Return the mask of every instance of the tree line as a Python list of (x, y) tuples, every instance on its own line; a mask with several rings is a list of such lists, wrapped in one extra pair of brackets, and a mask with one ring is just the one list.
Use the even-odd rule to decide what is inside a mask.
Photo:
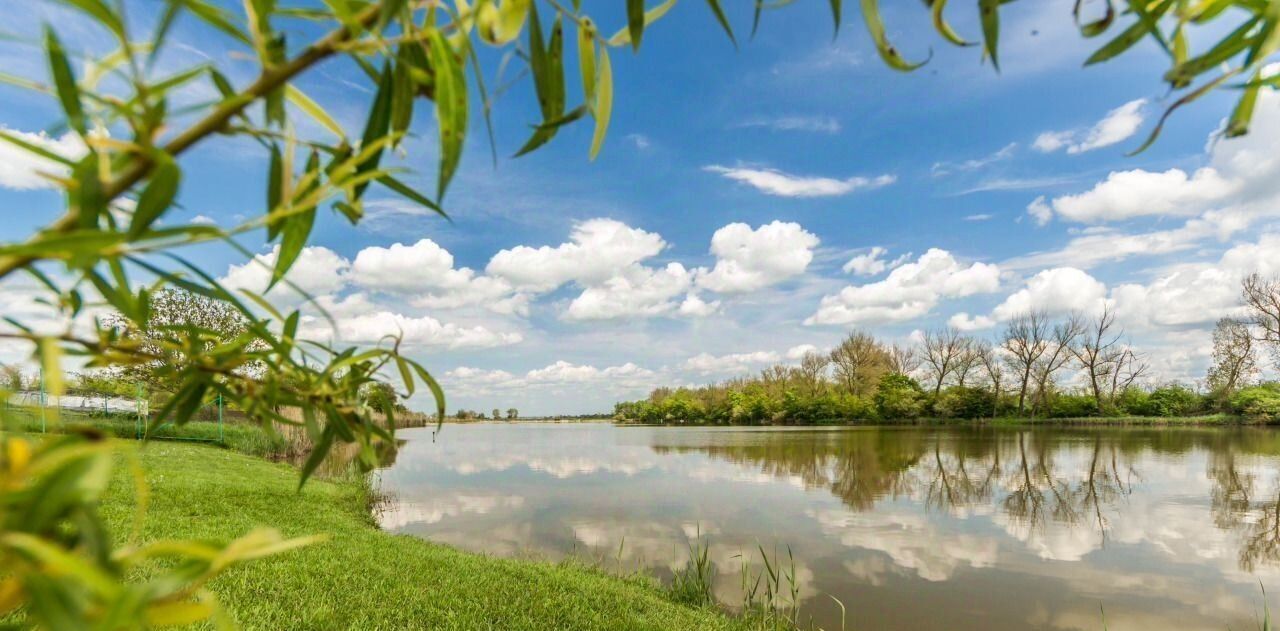
[(1280, 279), (1252, 275), (1242, 281), (1242, 318), (1220, 318), (1213, 331), (1213, 362), (1204, 379), (1194, 384), (1157, 382), (1148, 357), (1131, 344), (1110, 305), (1091, 315), (1075, 312), (1056, 318), (1041, 309), (1031, 309), (1009, 320), (994, 337), (978, 337), (949, 326), (927, 331), (912, 343), (886, 343), (863, 331), (852, 331), (828, 353), (808, 352), (795, 365), (776, 364), (758, 373), (696, 388), (656, 388), (646, 399), (617, 403), (614, 417), (622, 422), (734, 424), (804, 424), (907, 420), (923, 418), (970, 419), (1005, 417), (1056, 418), (1103, 416), (1184, 416), (1219, 413), (1239, 414), (1263, 420), (1280, 420), (1280, 382), (1258, 382), (1261, 371), (1260, 352), (1267, 351), (1280, 364)]

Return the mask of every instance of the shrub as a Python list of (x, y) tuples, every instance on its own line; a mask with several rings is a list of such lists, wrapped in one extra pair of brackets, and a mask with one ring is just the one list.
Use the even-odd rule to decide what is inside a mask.
[(1091, 396), (1087, 395), (1061, 394), (1053, 397), (1050, 403), (1048, 414), (1051, 418), (1068, 418), (1094, 416), (1099, 413), (1095, 399)]
[(1229, 404), (1233, 412), (1271, 422), (1280, 421), (1280, 383), (1270, 383), (1241, 389), (1230, 398)]
[(1145, 414), (1152, 416), (1170, 417), (1188, 415), (1202, 410), (1204, 401), (1203, 397), (1187, 387), (1179, 384), (1171, 384), (1152, 391), (1148, 398)]
[(994, 393), (985, 389), (960, 386), (954, 386), (942, 391), (932, 404), (933, 414), (943, 418), (955, 418), (972, 419), (992, 416), (995, 404)]
[(877, 392), (874, 396), (875, 408), (881, 418), (888, 420), (896, 420), (918, 418), (924, 410), (926, 399), (920, 386), (914, 379), (902, 374), (891, 373), (885, 375), (881, 378)]

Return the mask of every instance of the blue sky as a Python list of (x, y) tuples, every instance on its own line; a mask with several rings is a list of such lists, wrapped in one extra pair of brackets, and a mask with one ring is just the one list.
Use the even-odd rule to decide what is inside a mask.
[[(702, 383), (741, 374), (832, 344), (854, 327), (894, 341), (948, 323), (994, 337), (1007, 317), (1030, 304), (1061, 312), (1112, 303), (1135, 346), (1151, 355), (1159, 380), (1193, 380), (1204, 376), (1213, 320), (1237, 312), (1237, 280), (1249, 271), (1280, 272), (1280, 237), (1272, 233), (1280, 192), (1280, 168), (1272, 154), (1280, 123), (1280, 104), (1268, 93), (1259, 105), (1254, 133), (1244, 139), (1211, 142), (1234, 95), (1213, 95), (1175, 115), (1158, 143), (1138, 157), (1128, 157), (1170, 101), (1159, 78), (1166, 60), (1147, 43), (1116, 61), (1084, 70), (1079, 64), (1101, 42), (1080, 40), (1070, 20), (1070, 0), (1006, 5), (1000, 74), (980, 62), (976, 48), (954, 49), (935, 35), (919, 2), (885, 6), (890, 34), (910, 60), (933, 54), (930, 63), (911, 75), (890, 71), (878, 59), (853, 5), (835, 40), (825, 3), (807, 3), (767, 12), (755, 41), (745, 42), (749, 14), (731, 14), (744, 44), (735, 51), (701, 2), (682, 2), (646, 33), (640, 54), (613, 50), (616, 102), (607, 141), (598, 160), (589, 162), (590, 123), (566, 127), (547, 147), (512, 160), (537, 115), (527, 79), (506, 94), (494, 109), (499, 158), (495, 166), (475, 115), (460, 171), (445, 201), (452, 224), (377, 192), (368, 198), (368, 217), (356, 228), (325, 212), (292, 280), (321, 296), (340, 324), (336, 333), (313, 318), (312, 335), (360, 344), (402, 329), (410, 352), (443, 378), (452, 408), (516, 407), (527, 413), (600, 411), (660, 384)], [(182, 212), (227, 227), (263, 212), (266, 158), (249, 142), (215, 138), (183, 156)], [(63, 200), (32, 177), (30, 160), (0, 148), (0, 241), (16, 241), (61, 212)], [(349, 62), (335, 60), (298, 83), (356, 135), (371, 98)], [(108, 38), (50, 3), (0, 6), (5, 31), (25, 37), (52, 22), (72, 49), (92, 57), (110, 50)], [(180, 23), (160, 69), (213, 59), (240, 85), (252, 78), (255, 67), (231, 42), (189, 22)], [(55, 101), (0, 84), (0, 125), (61, 148)], [(431, 191), (435, 180), (434, 121), (424, 107), (399, 163), (416, 171), (408, 179)], [(189, 254), (231, 282), (260, 289), (265, 275), (228, 248), (202, 247)], [(40, 52), (21, 41), (0, 43), (0, 65), (9, 73), (42, 80), (46, 73)], [(621, 3), (585, 3), (607, 32), (623, 24)], [(14, 284), (0, 301), (6, 313), (35, 313), (30, 294)], [(952, 22), (965, 35), (979, 34), (969, 7), (956, 5)], [(132, 19), (146, 26), (151, 3), (136, 3)], [(494, 85), (498, 55), (486, 51), (486, 75)], [(261, 234), (242, 242), (270, 258)], [(0, 361), (14, 361), (23, 351), (7, 346)], [(300, 134), (324, 134), (299, 117)]]

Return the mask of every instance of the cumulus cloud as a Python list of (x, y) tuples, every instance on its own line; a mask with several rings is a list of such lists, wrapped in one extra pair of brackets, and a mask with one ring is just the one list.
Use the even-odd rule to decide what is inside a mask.
[(587, 364), (575, 364), (561, 359), (543, 367), (532, 369), (522, 374), (516, 374), (500, 369), (489, 370), (464, 366), (447, 371), (443, 376), (442, 382), (448, 387), (474, 394), (508, 390), (543, 389), (554, 389), (569, 386), (593, 385), (615, 391), (629, 391), (651, 387), (662, 381), (658, 373), (630, 362), (602, 368)]
[[(0, 141), (0, 188), (19, 190), (29, 190), (47, 188), (53, 188), (54, 184), (40, 173), (60, 177), (66, 176), (68, 169), (63, 165), (30, 152), (6, 141)], [(21, 140), (72, 160), (78, 159), (86, 153), (85, 144), (77, 134), (69, 132), (54, 138), (42, 132), (34, 133), (4, 128), (4, 132)]]
[(653, 269), (637, 265), (627, 268), (615, 276), (598, 285), (587, 287), (570, 305), (563, 316), (570, 320), (594, 320), (636, 316), (645, 317), (667, 314), (683, 306), (675, 300), (690, 287), (692, 274), (679, 263), (670, 263), (665, 268)]
[(704, 374), (717, 374), (740, 373), (762, 365), (775, 363), (782, 359), (777, 352), (769, 351), (758, 351), (756, 352), (731, 354), (716, 356), (705, 352), (689, 358), (682, 365), (683, 369)]
[(1280, 134), (1280, 96), (1265, 91), (1259, 95), (1249, 135), (1236, 138), (1221, 138), (1217, 132), (1210, 137), (1207, 152), (1208, 164), (1191, 172), (1176, 167), (1159, 172), (1141, 169), (1113, 172), (1089, 190), (1048, 200), (1040, 198), (1027, 207), (1028, 213), (1040, 224), (1046, 223), (1054, 216), (1064, 220), (1085, 223), (1118, 221), (1147, 216), (1199, 216), (1216, 221), (1226, 233), (1245, 228), (1257, 217), (1280, 215), (1280, 158), (1275, 157), (1272, 140)]
[(735, 223), (724, 226), (714, 233), (710, 250), (717, 258), (715, 265), (711, 270), (699, 269), (697, 282), (700, 287), (722, 293), (750, 292), (772, 285), (804, 272), (813, 257), (813, 249), (820, 243), (816, 236), (806, 231), (798, 223), (775, 221), (755, 229), (743, 223)]
[(876, 189), (896, 182), (896, 177), (888, 174), (871, 177), (854, 176), (841, 179), (826, 177), (793, 175), (775, 169), (743, 167), (728, 167), (717, 165), (708, 165), (703, 170), (719, 174), (732, 180), (746, 184), (768, 195), (800, 198), (841, 196), (860, 190)]
[(486, 273), (509, 282), (518, 289), (541, 292), (550, 291), (568, 282), (575, 281), (585, 284), (599, 283), (616, 276), (625, 268), (657, 255), (666, 247), (666, 243), (660, 236), (612, 219), (591, 219), (576, 225), (571, 233), (569, 242), (554, 247), (546, 246), (535, 248), (524, 246), (501, 250), (493, 256), (486, 267)]
[(804, 322), (809, 325), (836, 325), (891, 321), (904, 321), (927, 315), (940, 300), (994, 292), (999, 288), (1000, 270), (996, 265), (981, 263), (963, 265), (946, 250), (932, 248), (913, 262), (903, 264), (895, 269), (883, 280), (873, 283), (846, 287), (837, 294), (824, 296), (816, 313)]
[(982, 315), (971, 316), (966, 312), (958, 312), (950, 317), (947, 321), (947, 325), (958, 330), (967, 332), (981, 330), (990, 328), (994, 326), (996, 322), (994, 318)]
[(521, 334), (513, 332), (497, 332), (481, 325), (468, 326), (442, 322), (429, 316), (413, 317), (387, 311), (376, 311), (335, 318), (336, 328), (329, 326), (328, 320), (312, 317), (305, 318), (303, 330), (304, 336), (314, 338), (330, 338), (351, 344), (377, 344), (390, 337), (401, 336), (404, 345), (455, 349), (470, 348), (488, 348), (519, 343), (523, 338)]
[[(346, 285), (350, 264), (347, 260), (328, 248), (320, 246), (310, 246), (302, 249), (297, 259), (284, 278), (306, 293), (314, 296), (333, 293)], [(245, 289), (259, 293), (266, 290), (271, 278), (279, 250), (278, 244), (269, 253), (256, 255), (254, 259), (243, 264), (229, 266), (228, 271), (219, 281), (229, 289)], [(275, 299), (291, 295), (301, 298), (282, 281), (272, 288), (270, 295)]]
[(455, 268), (453, 255), (431, 240), (423, 238), (411, 246), (397, 243), (387, 247), (371, 246), (358, 252), (351, 266), (349, 281), (368, 289), (414, 296), (411, 302), (416, 306), (427, 308), (452, 309), (475, 305), (482, 305), (494, 312), (527, 315), (529, 296), (515, 292), (511, 284), (504, 279), (481, 275), (469, 268)]
[(1040, 134), (1032, 145), (1036, 150), (1047, 153), (1065, 148), (1067, 153), (1074, 154), (1081, 153), (1117, 144), (1133, 136), (1140, 128), (1144, 120), (1143, 109), (1147, 99), (1136, 99), (1111, 110), (1099, 121), (1088, 130), (1068, 131), (1050, 131)]
[(1106, 285), (1082, 270), (1070, 267), (1063, 267), (1041, 271), (1028, 280), (1023, 288), (1010, 295), (992, 311), (997, 320), (1008, 320), (1033, 310), (1043, 310), (1052, 314), (1058, 314), (1074, 311), (1091, 311), (1101, 306), (1106, 297)]
[(1265, 275), (1280, 275), (1280, 233), (1265, 233), (1254, 242), (1238, 244), (1225, 251), (1218, 260), (1177, 265), (1147, 284), (1128, 283), (1116, 286), (1111, 293), (1118, 314), (1133, 326), (1180, 327), (1197, 325), (1208, 326), (1220, 317), (1240, 315), (1240, 281), (1249, 274), (1255, 272)]
[(893, 269), (910, 260), (911, 254), (906, 253), (889, 262), (883, 258), (888, 251), (885, 247), (875, 246), (869, 250), (850, 259), (841, 269), (846, 273), (851, 273), (863, 276), (872, 276), (877, 275), (889, 269)]
[(721, 301), (713, 301), (709, 302), (705, 301), (695, 293), (689, 293), (678, 309), (679, 315), (692, 318), (706, 317), (714, 314), (718, 312), (721, 305)]

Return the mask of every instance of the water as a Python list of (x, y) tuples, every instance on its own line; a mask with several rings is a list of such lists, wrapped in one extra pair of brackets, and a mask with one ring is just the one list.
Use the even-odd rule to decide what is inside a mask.
[(795, 429), (614, 427), (606, 424), (480, 424), (447, 426), (434, 444), (428, 430), (409, 430), (396, 463), (382, 472), (383, 488), (398, 498), (383, 518), (384, 528), (486, 553), (556, 559), (574, 555), (622, 571), (644, 569), (665, 578), (689, 560), (688, 540), (701, 532), (718, 570), (716, 594), (725, 604), (739, 603), (742, 554), (759, 561), (758, 545), (785, 558), (788, 545), (794, 557), (803, 620), (838, 629), (841, 615), (832, 595), (848, 608), (848, 628), (928, 630), (1103, 629), (1103, 613), (1109, 629), (1255, 629), (1263, 607), (1259, 581), (1275, 593), (1280, 585), (1280, 431), (1259, 429), (1015, 429), (887, 428)]

